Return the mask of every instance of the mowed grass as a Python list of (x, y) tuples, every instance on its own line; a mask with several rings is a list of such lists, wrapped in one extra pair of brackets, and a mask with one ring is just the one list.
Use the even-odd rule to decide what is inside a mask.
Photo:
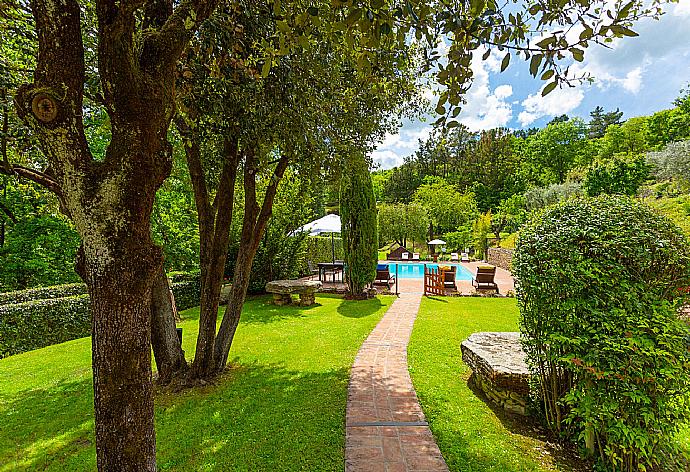
[[(508, 415), (486, 403), (483, 396), (467, 386), (471, 371), (462, 361), (460, 345), (471, 333), (482, 331), (518, 331), (518, 312), (515, 299), (465, 298), (425, 298), (422, 303), (408, 349), (409, 368), (415, 388), (434, 435), (451, 471), (494, 471), (498, 472), (529, 471), (559, 471), (592, 470), (591, 465), (579, 461), (573, 452), (560, 448), (535, 422)], [(690, 427), (686, 427), (678, 437), (686, 450), (690, 452)]]
[[(232, 369), (213, 385), (180, 393), (157, 393), (156, 401), (157, 455), (159, 469), (183, 471), (232, 471), (342, 470), (344, 457), (344, 425), (349, 369), (361, 344), (392, 302), (392, 296), (359, 302), (345, 301), (336, 297), (320, 296), (313, 307), (275, 307), (266, 296), (245, 303), (240, 325), (230, 353)], [(23, 470), (95, 470), (90, 338), (85, 338), (0, 360), (0, 472)], [(182, 312), (183, 346), (188, 356), (193, 354), (198, 326), (198, 308)]]

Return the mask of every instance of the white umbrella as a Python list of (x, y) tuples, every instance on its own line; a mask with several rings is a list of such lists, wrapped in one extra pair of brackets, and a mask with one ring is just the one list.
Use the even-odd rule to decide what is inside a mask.
[(430, 245), (444, 245), (447, 243), (444, 241), (439, 239), (435, 239), (433, 240), (428, 242), (427, 244)]
[(331, 233), (332, 245), (332, 258), (335, 263), (335, 255), (333, 233), (341, 233), (341, 220), (339, 216), (340, 215), (330, 214), (304, 225), (294, 232), (293, 235), (299, 232), (308, 232), (310, 236), (315, 236), (324, 233)]
[(341, 233), (341, 220), (339, 216), (340, 215), (330, 214), (306, 224), (296, 231), (308, 232), (310, 236), (315, 236), (324, 233)]

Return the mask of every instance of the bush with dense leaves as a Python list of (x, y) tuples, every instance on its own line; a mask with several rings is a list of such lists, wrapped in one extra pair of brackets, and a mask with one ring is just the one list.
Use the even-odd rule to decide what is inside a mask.
[(547, 423), (552, 429), (563, 433), (596, 455), (599, 465), (607, 470), (644, 470), (657, 465), (672, 470), (675, 433), (690, 419), (690, 327), (678, 317), (679, 308), (688, 300), (685, 287), (690, 286), (690, 246), (677, 226), (644, 205), (626, 197), (602, 197), (564, 201), (542, 212), (521, 229), (513, 261), (521, 318), (521, 331), (529, 365), (537, 380)]
[(596, 196), (602, 194), (635, 195), (640, 187), (647, 178), (649, 174), (649, 168), (643, 155), (636, 156), (616, 156), (611, 159), (596, 162), (592, 164), (588, 170), (583, 183), (583, 186), (588, 196)]
[(0, 358), (90, 335), (91, 322), (88, 294), (69, 297), (39, 300), (0, 306)]
[(0, 293), (0, 305), (15, 304), (38, 300), (61, 298), (85, 294), (88, 292), (86, 284), (82, 283), (74, 283), (70, 284), (57, 285), (45, 287), (41, 287), (25, 290)]

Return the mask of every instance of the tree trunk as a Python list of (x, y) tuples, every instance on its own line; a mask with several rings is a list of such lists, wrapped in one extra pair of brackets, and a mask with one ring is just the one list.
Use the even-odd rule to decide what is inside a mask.
[(176, 376), (186, 371), (187, 365), (176, 330), (174, 302), (172, 298), (165, 271), (161, 270), (155, 279), (152, 291), (151, 316), (151, 342), (158, 371), (158, 381), (162, 384), (167, 384)]
[(271, 180), (266, 190), (263, 202), (260, 208), (257, 203), (256, 178), (257, 164), (254, 152), (245, 153), (244, 179), (245, 203), (239, 253), (237, 257), (230, 296), (215, 343), (214, 362), (216, 372), (222, 372), (226, 364), (232, 342), (238, 326), (249, 283), (252, 263), (269, 219), (272, 213), (273, 202), (280, 182), (289, 162), (289, 158), (284, 154), (278, 162)]
[[(100, 471), (156, 471), (153, 391), (151, 376), (151, 342), (150, 331), (151, 309), (151, 293), (156, 274), (162, 263), (160, 249), (149, 243), (123, 250), (116, 258), (110, 258), (107, 265), (102, 261), (103, 250), (83, 245), (80, 251), (78, 269), (88, 286), (92, 313), (92, 350), (97, 464)], [(108, 248), (113, 252), (117, 243)]]

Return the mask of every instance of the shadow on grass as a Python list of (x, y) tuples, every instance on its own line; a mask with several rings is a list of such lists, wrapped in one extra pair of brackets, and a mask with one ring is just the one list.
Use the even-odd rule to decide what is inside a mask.
[(338, 306), (337, 311), (340, 315), (350, 318), (363, 318), (377, 313), (381, 308), (383, 304), (381, 302), (377, 297), (372, 299), (362, 300), (342, 300)]
[(560, 470), (564, 470), (582, 472), (593, 470), (592, 463), (580, 458), (574, 448), (561, 444), (554, 435), (542, 426), (536, 418), (523, 416), (506, 412), (504, 409), (488, 399), (484, 393), (471, 381), (471, 377), (475, 374), (471, 374), (470, 380), (467, 381), (467, 386), (472, 392), (479, 399), (493, 412), (496, 417), (507, 430), (515, 434), (531, 438), (544, 443), (544, 448), (553, 459)]
[[(307, 316), (310, 310), (313, 310), (322, 306), (318, 301), (314, 304), (306, 307), (302, 307), (296, 304), (280, 306), (274, 305), (270, 296), (253, 296), (247, 299), (242, 312), (241, 319), (242, 323), (270, 323), (280, 321), (291, 318), (301, 318)], [(192, 321), (198, 321), (199, 317), (199, 306), (180, 313), (183, 322)], [(221, 320), (225, 312), (226, 306), (224, 305), (219, 307), (218, 314), (218, 319)]]
[[(288, 370), (280, 365), (232, 364), (232, 368), (213, 385), (179, 393), (162, 393), (156, 396), (156, 415), (158, 466), (160, 470), (267, 470), (341, 470), (344, 458), (344, 421), (348, 375), (347, 369), (338, 369), (327, 372), (310, 373)], [(78, 382), (63, 382), (44, 389), (31, 390), (14, 399), (0, 398), (4, 410), (0, 446), (0, 470), (93, 470), (95, 466), (91, 379)]]

